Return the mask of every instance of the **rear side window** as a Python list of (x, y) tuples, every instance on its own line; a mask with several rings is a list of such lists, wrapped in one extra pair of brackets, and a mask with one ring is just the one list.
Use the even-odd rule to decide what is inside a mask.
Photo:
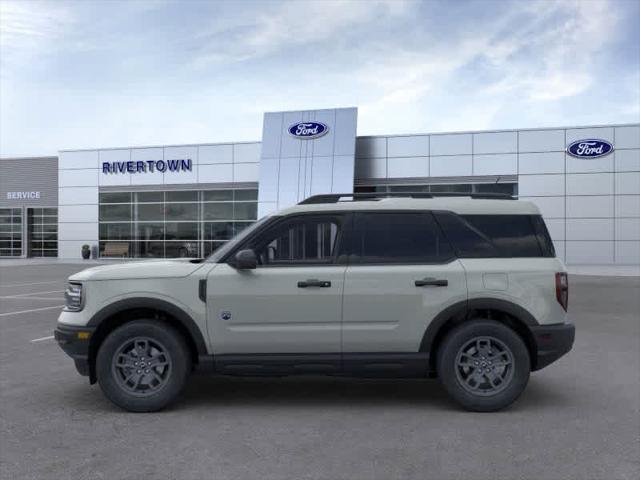
[(556, 255), (555, 249), (547, 228), (541, 216), (537, 215), (531, 217), (533, 223), (537, 238), (541, 248), (544, 257), (555, 257)]
[(460, 216), (448, 213), (440, 213), (436, 215), (448, 238), (454, 246), (459, 256), (464, 258), (515, 257), (551, 257), (555, 256), (552, 243), (545, 226), (540, 216), (530, 215), (468, 215)]
[(490, 239), (486, 235), (457, 215), (452, 213), (443, 212), (435, 214), (438, 222), (442, 228), (445, 234), (455, 249), (458, 257), (465, 258), (483, 258), (496, 257), (500, 256), (497, 250)]
[(356, 220), (356, 252), (360, 258), (360, 263), (377, 264), (386, 263), (445, 263), (453, 258), (453, 250), (430, 213), (368, 213), (358, 214)]

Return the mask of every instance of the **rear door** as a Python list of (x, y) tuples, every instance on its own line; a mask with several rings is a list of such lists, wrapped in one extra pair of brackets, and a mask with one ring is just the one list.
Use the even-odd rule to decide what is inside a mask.
[(423, 335), (430, 321), (439, 313), (452, 304), (466, 300), (467, 296), (465, 273), (461, 264), (456, 258), (450, 245), (442, 234), (431, 213), (415, 211), (395, 212), (370, 212), (356, 214), (351, 259), (346, 272), (344, 291), (342, 349), (344, 353), (371, 352), (418, 352)]

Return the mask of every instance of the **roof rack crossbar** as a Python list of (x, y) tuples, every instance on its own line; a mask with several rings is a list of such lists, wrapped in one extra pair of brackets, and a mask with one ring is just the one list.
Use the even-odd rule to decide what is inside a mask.
[(343, 198), (350, 198), (354, 201), (363, 200), (378, 200), (384, 198), (391, 198), (395, 197), (404, 198), (425, 198), (448, 197), (467, 197), (475, 199), (516, 200), (513, 196), (507, 194), (495, 193), (453, 193), (443, 192), (439, 193), (419, 192), (360, 192), (358, 193), (343, 193), (321, 194), (309, 197), (298, 203), (298, 205), (328, 203), (337, 203)]

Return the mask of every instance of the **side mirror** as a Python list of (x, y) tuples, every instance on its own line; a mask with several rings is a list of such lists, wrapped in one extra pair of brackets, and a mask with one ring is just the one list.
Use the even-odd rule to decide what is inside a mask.
[(257, 258), (255, 252), (251, 249), (245, 249), (237, 252), (235, 256), (234, 267), (240, 270), (252, 269), (256, 269), (257, 265)]

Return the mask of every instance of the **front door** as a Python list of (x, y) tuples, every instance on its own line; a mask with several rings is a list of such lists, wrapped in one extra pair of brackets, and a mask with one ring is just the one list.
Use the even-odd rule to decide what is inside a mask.
[(238, 270), (227, 264), (219, 264), (209, 273), (207, 285), (208, 330), (215, 354), (339, 353), (342, 311), (342, 298), (346, 266), (338, 263), (345, 220), (343, 215), (323, 214), (309, 214), (284, 218), (241, 247), (254, 249), (258, 258), (258, 267), (253, 270)]
[(455, 303), (467, 300), (467, 291), (465, 273), (430, 212), (361, 213), (356, 215), (354, 234), (355, 253), (346, 273), (345, 280), (343, 336), (342, 347), (345, 354), (367, 352), (394, 353), (418, 353), (423, 334), (430, 320), (447, 307)]

